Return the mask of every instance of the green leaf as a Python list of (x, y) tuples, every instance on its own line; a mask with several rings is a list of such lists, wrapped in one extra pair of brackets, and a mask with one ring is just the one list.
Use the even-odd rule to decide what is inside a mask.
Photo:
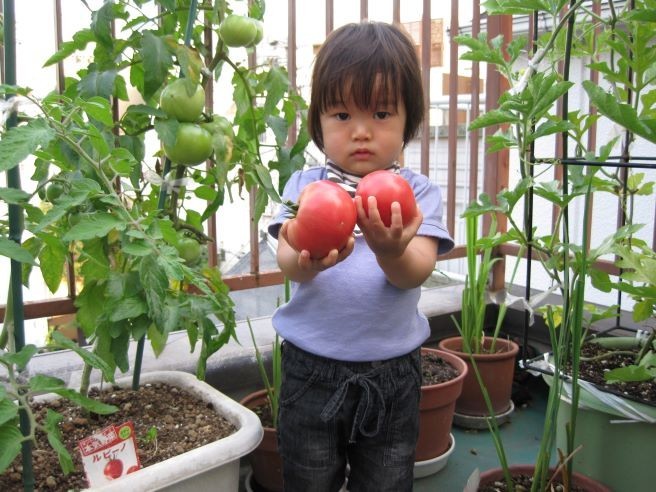
[(67, 388), (61, 388), (53, 392), (69, 400), (75, 404), (94, 413), (105, 415), (112, 414), (118, 410), (117, 406), (105, 404), (101, 402), (87, 397), (74, 390)]
[(108, 100), (102, 97), (94, 96), (88, 100), (82, 101), (81, 106), (84, 111), (92, 118), (111, 128), (114, 124), (112, 114), (112, 110)]
[(29, 383), (30, 391), (38, 393), (44, 393), (53, 392), (60, 389), (65, 387), (65, 382), (58, 378), (42, 374), (38, 374), (29, 379)]
[(93, 239), (84, 242), (79, 259), (82, 262), (81, 273), (85, 280), (85, 284), (95, 280), (102, 281), (108, 277), (110, 271), (109, 260), (105, 250), (105, 241), (102, 239)]
[(106, 302), (105, 295), (105, 285), (93, 280), (86, 282), (82, 290), (75, 299), (74, 303), (77, 308), (76, 318), (87, 337), (93, 334), (100, 323), (104, 313), (104, 307)]
[(47, 438), (51, 446), (58, 456), (60, 465), (63, 472), (66, 475), (74, 470), (74, 466), (72, 458), (70, 454), (61, 440), (61, 435), (58, 424), (63, 420), (63, 416), (48, 408), (44, 426), (47, 432)]
[(153, 248), (149, 244), (144, 241), (138, 240), (134, 240), (136, 241), (124, 242), (122, 246), (122, 250), (127, 254), (134, 256), (145, 256), (153, 254)]
[(287, 140), (288, 132), (288, 127), (287, 122), (284, 118), (276, 116), (268, 115), (266, 118), (266, 123), (272, 130), (275, 136), (277, 146), (283, 146)]
[(27, 263), (32, 265), (36, 264), (32, 255), (28, 251), (12, 240), (0, 237), (0, 256), (4, 256), (16, 261), (23, 263)]
[(288, 91), (290, 83), (286, 73), (283, 68), (273, 66), (268, 73), (265, 82), (265, 88), (267, 93), (264, 108), (265, 113), (268, 115), (274, 114), (279, 101), (283, 98), (284, 94)]
[(631, 382), (646, 381), (651, 379), (654, 377), (645, 366), (630, 365), (624, 367), (616, 368), (604, 373), (605, 380), (611, 382), (617, 382), (621, 381), (626, 382)]
[(52, 334), (53, 339), (58, 346), (74, 351), (77, 354), (89, 365), (102, 371), (104, 379), (110, 382), (114, 382), (114, 373), (111, 367), (101, 358), (92, 352), (81, 347), (76, 343), (66, 337), (58, 331), (56, 329)]
[(8, 204), (22, 204), (28, 201), (31, 195), (27, 193), (22, 190), (14, 188), (10, 188), (0, 187), (0, 199)]
[(0, 355), (0, 359), (7, 363), (16, 365), (18, 370), (23, 370), (27, 365), (31, 359), (38, 351), (38, 348), (34, 345), (30, 344), (24, 346), (19, 352), (15, 353), (7, 353)]
[(124, 298), (119, 301), (110, 315), (110, 321), (114, 322), (137, 317), (147, 312), (147, 305), (139, 297), (131, 297), (127, 298)]
[(169, 71), (173, 63), (172, 57), (164, 41), (150, 31), (144, 31), (141, 41), (141, 47), (139, 52), (143, 61), (144, 81), (144, 96), (146, 100), (150, 99), (165, 82)]
[(63, 275), (63, 271), (67, 256), (67, 251), (66, 246), (56, 235), (41, 234), (40, 236), (45, 246), (40, 250), (39, 255), (40, 269), (44, 280), (50, 292), (55, 293), (61, 283)]
[(66, 41), (60, 44), (60, 49), (44, 63), (44, 67), (50, 66), (62, 61), (77, 51), (82, 51), (86, 48), (87, 44), (95, 40), (93, 33), (90, 29), (82, 29), (74, 34), (72, 41)]
[(21, 444), (23, 440), (23, 437), (17, 426), (10, 422), (0, 426), (0, 473), (1, 475), (21, 452)]
[(115, 81), (117, 76), (117, 71), (114, 69), (111, 70), (101, 71), (90, 71), (83, 77), (81, 79), (78, 85), (81, 96), (86, 99), (92, 98), (94, 96), (99, 96), (103, 98), (108, 98), (112, 96), (114, 92)]
[(632, 315), (635, 322), (641, 322), (650, 319), (654, 310), (654, 300), (644, 300), (634, 304), (633, 311)]
[(17, 417), (18, 413), (18, 406), (8, 398), (0, 398), (0, 425), (3, 425), (13, 419)]
[(109, 213), (96, 213), (82, 218), (79, 223), (72, 227), (63, 237), (64, 241), (69, 241), (90, 239), (96, 237), (105, 237), (112, 229), (124, 230), (126, 225), (121, 219)]
[(592, 104), (598, 108), (599, 112), (613, 121), (639, 136), (656, 144), (656, 121), (639, 117), (635, 109), (631, 106), (627, 104), (618, 102), (614, 96), (607, 92), (591, 81), (587, 80), (582, 82), (582, 84), (589, 97)]
[(45, 147), (55, 138), (56, 134), (48, 125), (44, 119), (33, 119), (25, 125), (13, 127), (5, 132), (0, 140), (0, 172), (14, 168), (39, 148)]

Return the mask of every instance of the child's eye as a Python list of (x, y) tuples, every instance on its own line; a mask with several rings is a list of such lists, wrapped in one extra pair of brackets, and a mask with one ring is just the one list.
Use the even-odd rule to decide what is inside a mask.
[(374, 113), (374, 118), (376, 119), (380, 119), (382, 120), (388, 118), (391, 114), (390, 112), (386, 111), (378, 111)]
[(345, 112), (339, 112), (335, 114), (336, 119), (340, 121), (344, 121), (348, 120), (349, 116), (349, 114)]

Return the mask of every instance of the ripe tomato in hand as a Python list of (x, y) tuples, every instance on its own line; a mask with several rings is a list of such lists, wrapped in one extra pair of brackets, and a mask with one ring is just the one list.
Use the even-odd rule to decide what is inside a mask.
[(324, 257), (333, 249), (341, 250), (345, 246), (353, 232), (356, 223), (357, 213), (353, 200), (347, 191), (334, 182), (326, 180), (320, 180), (308, 184), (301, 192), (298, 202), (298, 209), (294, 218), (287, 227), (287, 239), (291, 247), (297, 251), (308, 250), (312, 259), (319, 259)]
[(368, 196), (376, 196), (377, 206), (382, 221), (386, 227), (390, 227), (391, 223), (391, 206), (393, 202), (398, 202), (401, 206), (402, 221), (404, 226), (415, 217), (417, 208), (416, 202), (412, 188), (406, 180), (399, 174), (386, 170), (378, 170), (365, 175), (360, 181), (356, 189), (356, 196), (362, 196), (362, 204), (365, 212), (368, 217)]
[(123, 468), (123, 464), (121, 460), (117, 459), (114, 459), (107, 462), (104, 468), (104, 475), (109, 479), (114, 479), (119, 478), (122, 474)]

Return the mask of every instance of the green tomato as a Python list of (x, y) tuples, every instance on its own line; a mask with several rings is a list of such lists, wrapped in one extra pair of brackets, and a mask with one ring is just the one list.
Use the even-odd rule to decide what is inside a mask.
[(258, 28), (251, 18), (237, 15), (229, 15), (224, 20), (219, 27), (219, 34), (226, 45), (233, 47), (241, 47), (251, 45), (258, 34)]
[(199, 125), (192, 123), (180, 123), (177, 130), (175, 143), (169, 147), (165, 142), (163, 145), (165, 155), (173, 162), (177, 164), (191, 166), (199, 164), (205, 161), (212, 153), (213, 148), (212, 143), (212, 137), (210, 133)]
[(216, 161), (221, 163), (230, 162), (232, 155), (234, 136), (232, 125), (229, 120), (219, 115), (213, 115), (212, 120), (200, 125), (212, 135), (213, 148)]
[(188, 79), (183, 78), (175, 80), (166, 86), (163, 90), (160, 97), (160, 107), (170, 118), (174, 118), (182, 122), (195, 122), (200, 118), (205, 104), (205, 92), (201, 85), (195, 83)]
[(61, 196), (64, 191), (64, 187), (58, 183), (54, 182), (50, 184), (46, 189), (45, 196), (47, 201), (52, 202)]
[(263, 23), (259, 20), (250, 18), (252, 19), (250, 20), (255, 24), (257, 29), (257, 33), (254, 39), (248, 46), (255, 46), (261, 42), (263, 38), (264, 34), (264, 27)]
[(176, 248), (181, 258), (185, 260), (185, 263), (189, 265), (193, 265), (197, 263), (200, 258), (201, 254), (201, 250), (200, 243), (196, 240), (190, 237), (184, 236), (179, 239)]

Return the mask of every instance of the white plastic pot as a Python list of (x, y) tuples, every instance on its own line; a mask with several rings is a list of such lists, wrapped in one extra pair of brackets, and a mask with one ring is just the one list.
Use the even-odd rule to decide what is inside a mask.
[[(142, 374), (140, 383), (166, 383), (184, 390), (213, 405), (217, 412), (236, 427), (237, 431), (230, 436), (147, 467), (125, 476), (99, 488), (85, 489), (96, 491), (110, 492), (170, 490), (199, 492), (208, 491), (237, 492), (239, 488), (239, 459), (253, 450), (261, 442), (263, 431), (259, 418), (251, 411), (230, 398), (208, 384), (199, 380), (193, 375), (185, 372), (171, 371), (159, 371)], [(131, 378), (124, 378), (117, 381), (118, 386), (127, 387), (131, 385)]]

